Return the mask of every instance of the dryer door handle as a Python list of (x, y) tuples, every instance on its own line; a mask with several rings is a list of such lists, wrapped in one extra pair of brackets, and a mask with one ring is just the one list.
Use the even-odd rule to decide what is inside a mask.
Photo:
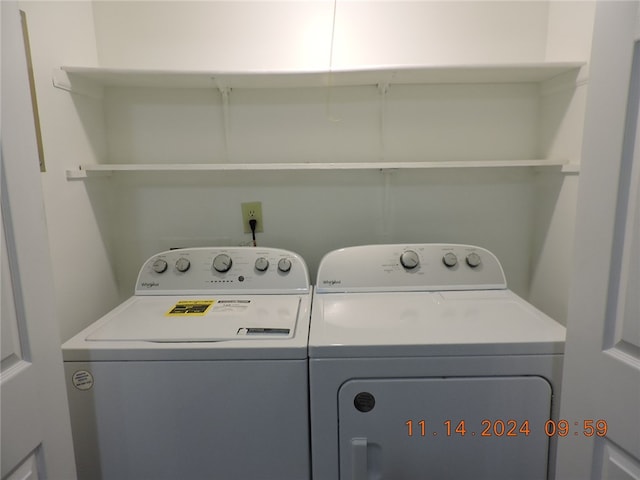
[(352, 480), (367, 480), (368, 476), (367, 469), (367, 438), (351, 438), (352, 468)]

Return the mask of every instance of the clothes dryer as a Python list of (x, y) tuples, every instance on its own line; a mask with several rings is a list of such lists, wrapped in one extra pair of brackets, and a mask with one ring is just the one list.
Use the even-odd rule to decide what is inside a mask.
[(547, 479), (552, 468), (565, 333), (565, 328), (509, 290), (499, 260), (487, 250), (475, 246), (443, 244), (377, 245), (346, 248), (326, 254), (319, 267), (313, 303), (309, 343), (310, 399), (313, 480), (415, 479), (428, 478), (443, 480)]
[(141, 268), (132, 297), (64, 344), (63, 352), (79, 478), (94, 480), (170, 480), (192, 478), (299, 480), (309, 478), (308, 377), (307, 346), (311, 293), (307, 267), (300, 255), (274, 248), (196, 248), (170, 251), (154, 255)]

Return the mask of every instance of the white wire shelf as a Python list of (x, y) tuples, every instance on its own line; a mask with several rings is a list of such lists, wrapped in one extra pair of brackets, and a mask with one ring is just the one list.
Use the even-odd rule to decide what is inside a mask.
[(577, 71), (585, 64), (581, 62), (549, 62), (545, 63), (431, 66), (387, 66), (325, 71), (256, 71), (236, 72), (133, 69), (75, 66), (62, 66), (53, 71), (53, 82), (56, 87), (73, 92), (91, 94), (87, 91), (109, 87), (154, 87), (177, 88), (297, 88), (377, 85), (440, 84), (465, 83), (506, 83), (543, 82), (571, 71)]

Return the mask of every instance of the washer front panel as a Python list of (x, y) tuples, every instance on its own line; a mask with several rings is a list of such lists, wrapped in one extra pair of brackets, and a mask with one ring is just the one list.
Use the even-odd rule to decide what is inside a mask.
[(338, 392), (340, 460), (340, 479), (383, 478), (404, 479), (433, 478), (441, 480), (537, 480), (546, 478), (549, 443), (545, 428), (551, 409), (551, 387), (547, 381), (539, 377), (479, 377), (461, 378), (356, 379), (345, 382)]
[(267, 360), (262, 358), (253, 360), (189, 361), (152, 361), (64, 362), (67, 379), (91, 375), (92, 381), (90, 388), (79, 388), (68, 381), (67, 385), (79, 479), (86, 480), (268, 479), (281, 480), (309, 479), (309, 446), (307, 370), (307, 360)]

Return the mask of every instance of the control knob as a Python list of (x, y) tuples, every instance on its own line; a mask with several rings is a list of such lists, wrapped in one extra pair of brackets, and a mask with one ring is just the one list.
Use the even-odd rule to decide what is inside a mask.
[(442, 260), (445, 265), (450, 268), (451, 268), (457, 265), (458, 261), (457, 256), (452, 252), (448, 252), (443, 256)]
[(166, 261), (163, 259), (157, 259), (153, 262), (152, 267), (153, 271), (160, 274), (160, 273), (164, 273), (167, 269), (168, 265)]
[(190, 266), (190, 262), (187, 258), (183, 257), (180, 257), (176, 262), (175, 266), (178, 271), (183, 273), (189, 270)]
[(230, 256), (226, 254), (219, 254), (214, 258), (213, 263), (213, 267), (217, 272), (222, 273), (229, 271), (232, 265), (232, 260)]
[(290, 259), (286, 258), (283, 258), (279, 260), (278, 265), (278, 270), (283, 273), (287, 273), (291, 270), (292, 264)]
[(466, 258), (466, 262), (469, 267), (474, 268), (478, 267), (481, 263), (481, 257), (477, 254), (478, 253), (472, 252), (468, 254)]
[(265, 258), (261, 257), (255, 260), (255, 268), (257, 271), (264, 272), (268, 269), (269, 265), (269, 261)]
[(418, 254), (412, 250), (408, 250), (403, 252), (400, 257), (400, 261), (403, 267), (407, 269), (413, 269), (418, 266), (420, 262)]

